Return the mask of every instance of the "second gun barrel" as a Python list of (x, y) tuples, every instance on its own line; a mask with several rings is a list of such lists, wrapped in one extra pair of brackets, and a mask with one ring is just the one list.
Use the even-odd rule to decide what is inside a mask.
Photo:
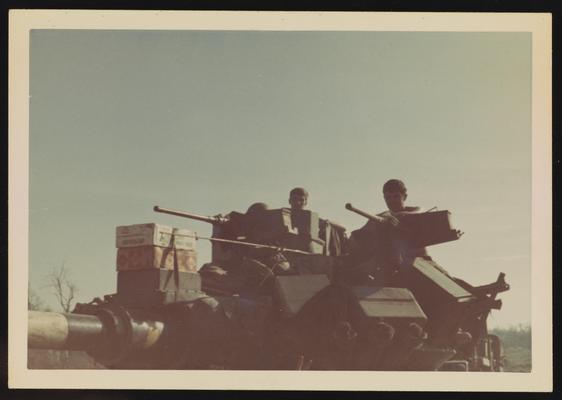
[(383, 223), (384, 222), (384, 218), (370, 214), (357, 208), (353, 207), (351, 203), (346, 203), (345, 208), (350, 211), (354, 212), (368, 219), (379, 223)]

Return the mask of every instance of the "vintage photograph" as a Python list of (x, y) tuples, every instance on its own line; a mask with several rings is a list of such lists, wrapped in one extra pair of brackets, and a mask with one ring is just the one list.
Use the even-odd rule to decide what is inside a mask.
[(24, 146), (26, 204), (15, 210), (28, 223), (21, 258), (12, 258), (10, 274), (17, 269), (27, 290), (27, 314), (19, 316), (27, 356), (18, 360), (28, 374), (81, 370), (141, 373), (145, 370), (213, 374), (299, 371), (303, 375), (351, 371), (361, 377), (432, 372), (437, 376), (455, 371), (454, 379), (495, 376), (498, 382), (532, 378), (545, 364), (535, 365), (536, 321), (533, 304), (549, 300), (550, 285), (538, 293), (533, 282), (550, 276), (551, 264), (534, 262), (536, 226), (549, 202), (549, 188), (538, 186), (535, 151), (549, 150), (550, 135), (535, 132), (536, 72), (536, 31), (522, 29), (430, 29), (408, 29), (383, 25), (375, 12), (354, 21), (318, 17), (303, 23), (304, 13), (273, 13), (267, 18), (229, 13), (233, 26), (218, 27), (220, 13), (206, 13), (208, 25), (197, 24), (202, 13), (178, 13), (167, 27), (156, 16), (144, 26), (92, 24), (32, 25), (28, 32), (27, 132)]

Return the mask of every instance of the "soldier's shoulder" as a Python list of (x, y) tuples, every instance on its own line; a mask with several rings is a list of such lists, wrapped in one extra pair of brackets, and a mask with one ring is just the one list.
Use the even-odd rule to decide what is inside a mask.
[(388, 211), (385, 213), (378, 214), (383, 217), (386, 216), (391, 215), (397, 217), (399, 217), (403, 215), (421, 213), (421, 207), (413, 206), (406, 206), (403, 211), (396, 212), (392, 212)]

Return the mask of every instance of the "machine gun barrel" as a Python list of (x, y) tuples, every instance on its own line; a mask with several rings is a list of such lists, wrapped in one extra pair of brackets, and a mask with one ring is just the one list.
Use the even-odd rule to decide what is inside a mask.
[(382, 223), (384, 222), (384, 218), (370, 214), (357, 208), (353, 207), (351, 203), (345, 203), (345, 208), (350, 211), (354, 212), (368, 219), (378, 223)]
[(217, 238), (208, 237), (204, 237), (196, 235), (186, 235), (192, 237), (198, 240), (199, 239), (208, 240), (214, 242), (226, 243), (245, 246), (254, 248), (259, 249), (269, 249), (274, 250), (280, 252), (287, 252), (305, 255), (313, 255), (313, 253), (308, 252), (296, 249), (286, 248), (272, 245), (268, 245), (249, 242), (244, 242), (236, 240)]
[(229, 219), (221, 216), (215, 216), (211, 217), (188, 213), (182, 211), (169, 209), (160, 207), (156, 205), (152, 208), (156, 212), (164, 213), (177, 216), (191, 219), (213, 224), (222, 224), (227, 222)]

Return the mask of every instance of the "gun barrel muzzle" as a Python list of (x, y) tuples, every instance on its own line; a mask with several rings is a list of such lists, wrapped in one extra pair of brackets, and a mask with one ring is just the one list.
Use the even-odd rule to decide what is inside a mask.
[(354, 212), (368, 219), (379, 223), (383, 223), (384, 222), (384, 218), (370, 214), (357, 208), (353, 207), (351, 203), (345, 203), (345, 208), (350, 211)]
[(28, 318), (28, 345), (30, 348), (43, 349), (60, 349), (75, 350), (82, 349), (102, 335), (104, 328), (102, 321), (96, 316), (92, 315), (88, 315), (48, 312), (29, 311)]
[(105, 347), (112, 342), (124, 341), (134, 348), (148, 348), (155, 344), (159, 339), (164, 329), (164, 324), (158, 321), (130, 318), (107, 318), (108, 313), (96, 315), (87, 314), (28, 311), (28, 347), (38, 349), (92, 350), (96, 348)]

